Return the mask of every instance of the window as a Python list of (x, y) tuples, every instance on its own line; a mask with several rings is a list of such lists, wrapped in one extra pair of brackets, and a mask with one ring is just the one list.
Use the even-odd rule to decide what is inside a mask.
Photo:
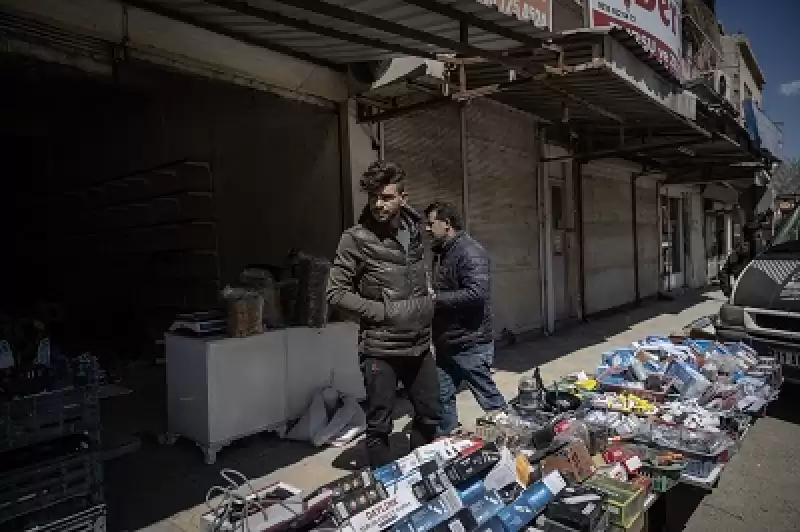
[(745, 99), (747, 100), (751, 100), (753, 99), (753, 95), (752, 91), (749, 86), (746, 84), (744, 85), (745, 95)]
[(562, 188), (561, 186), (553, 186), (551, 189), (551, 206), (552, 228), (556, 230), (560, 230), (564, 229), (563, 205)]
[(794, 213), (782, 222), (773, 241), (773, 245), (787, 244), (792, 243), (796, 248), (800, 240), (800, 207), (795, 207)]

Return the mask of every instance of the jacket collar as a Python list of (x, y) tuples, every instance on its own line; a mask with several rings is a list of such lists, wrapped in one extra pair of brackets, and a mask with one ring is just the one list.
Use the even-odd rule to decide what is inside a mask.
[[(401, 225), (405, 226), (408, 230), (413, 232), (422, 222), (422, 217), (416, 210), (409, 206), (402, 207), (400, 214)], [(383, 233), (387, 231), (387, 224), (383, 224), (376, 221), (372, 215), (367, 204), (364, 208), (357, 222), (376, 233), (380, 232)]]
[(448, 238), (441, 246), (441, 253), (446, 253), (451, 250), (454, 245), (461, 239), (464, 234), (464, 231), (459, 231), (453, 236)]

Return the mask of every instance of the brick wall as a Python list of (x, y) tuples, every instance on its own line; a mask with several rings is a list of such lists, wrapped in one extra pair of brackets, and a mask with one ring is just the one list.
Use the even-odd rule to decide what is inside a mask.
[(459, 108), (455, 105), (411, 113), (386, 122), (384, 126), (384, 152), (386, 160), (399, 163), (407, 173), (409, 183), (408, 190), (411, 204), (421, 211), (435, 200), (442, 200), (451, 202), (458, 206), (462, 205), (462, 181)]

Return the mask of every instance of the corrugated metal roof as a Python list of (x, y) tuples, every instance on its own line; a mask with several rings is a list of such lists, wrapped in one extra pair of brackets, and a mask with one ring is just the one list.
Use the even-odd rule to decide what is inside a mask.
[[(605, 65), (592, 66), (588, 65), (583, 69), (561, 74), (555, 74), (533, 81), (513, 86), (495, 95), (496, 99), (555, 122), (560, 122), (565, 118), (576, 127), (591, 125), (595, 127), (603, 125), (614, 128), (621, 126), (636, 129), (659, 128), (662, 132), (671, 127), (681, 130), (692, 129), (685, 118), (677, 116), (662, 104), (648, 97)], [(593, 106), (619, 118), (618, 120), (593, 110)]]
[[(455, 10), (453, 13), (473, 15), (482, 21), (493, 23), (520, 36), (519, 40), (511, 39), (474, 26), (469, 27), (469, 45), (479, 49), (489, 51), (505, 51), (520, 47), (525, 38), (550, 36), (548, 32), (472, 0), (419, 0), (407, 3), (401, 0), (333, 0), (322, 2), (314, 0), (297, 2), (278, 0), (250, 0), (246, 2), (225, 2), (209, 0), (143, 0), (130, 2), (137, 7), (159, 9), (162, 14), (174, 13), (207, 25), (217, 26), (229, 33), (234, 32), (249, 40), (256, 39), (330, 62), (341, 64), (362, 61), (388, 59), (415, 50), (423, 57), (454, 51), (444, 46), (424, 42), (412, 36), (401, 36), (363, 24), (313, 12), (314, 8), (345, 8), (357, 14), (370, 16), (409, 29), (458, 42), (460, 37), (459, 20), (412, 4), (429, 2), (432, 6)], [(244, 11), (261, 10), (263, 15), (243, 13), (238, 7), (244, 7)], [(315, 32), (311, 25), (320, 27), (325, 31)], [(349, 41), (346, 34), (359, 37)], [(397, 50), (400, 46), (409, 50)]]

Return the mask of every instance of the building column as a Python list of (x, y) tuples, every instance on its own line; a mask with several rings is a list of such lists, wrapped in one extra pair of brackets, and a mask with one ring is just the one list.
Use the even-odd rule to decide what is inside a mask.
[(380, 158), (382, 154), (381, 144), (383, 144), (382, 125), (372, 124), (361, 124), (357, 122), (356, 101), (351, 99), (346, 103), (346, 125), (339, 129), (343, 130), (342, 146), (343, 176), (343, 188), (349, 186), (349, 194), (343, 190), (343, 194), (352, 206), (350, 223), (345, 226), (350, 227), (358, 217), (366, 204), (366, 197), (359, 188), (359, 182), (362, 175), (369, 165)]

